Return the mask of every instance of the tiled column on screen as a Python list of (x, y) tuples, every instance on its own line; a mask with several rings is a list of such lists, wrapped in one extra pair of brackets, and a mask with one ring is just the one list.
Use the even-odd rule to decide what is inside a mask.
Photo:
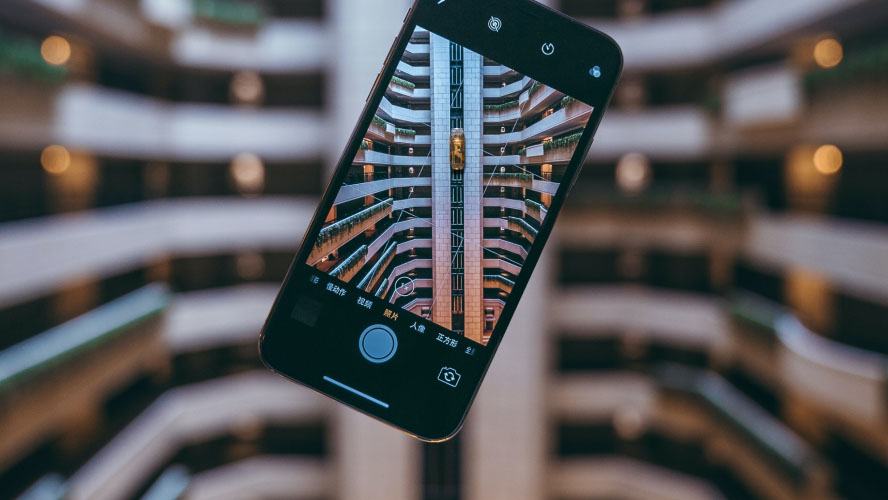
[(476, 53), (464, 48), (464, 129), (466, 144), (466, 160), (464, 180), (465, 190), (465, 210), (464, 214), (465, 234), (464, 250), (465, 258), (465, 336), (478, 342), (482, 341), (484, 312), (483, 303), (483, 274), (482, 257), (483, 215), (482, 201), (483, 191), (482, 158), (483, 154), (482, 133), (483, 78), (482, 71), (483, 58)]
[(432, 320), (448, 329), (451, 324), (451, 306), (450, 293), (451, 287), (450, 188), (450, 44), (446, 39), (434, 34), (430, 34), (430, 57), (432, 172), (432, 198), (433, 210), (432, 214), (433, 264), (433, 293)]

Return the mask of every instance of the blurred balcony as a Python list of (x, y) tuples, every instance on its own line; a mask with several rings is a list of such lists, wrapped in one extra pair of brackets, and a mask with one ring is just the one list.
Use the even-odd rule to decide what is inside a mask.
[(190, 104), (172, 104), (133, 94), (100, 88), (87, 84), (69, 84), (57, 91), (39, 87), (23, 90), (0, 84), (0, 93), (9, 104), (0, 111), (0, 145), (22, 147), (38, 147), (51, 143), (62, 143), (74, 149), (88, 150), (101, 155), (149, 159), (194, 161), (229, 160), (234, 156), (245, 151), (255, 152), (268, 159), (292, 160), (320, 157), (325, 140), (322, 134), (324, 118), (320, 114), (306, 111), (274, 110), (240, 110), (225, 106)]

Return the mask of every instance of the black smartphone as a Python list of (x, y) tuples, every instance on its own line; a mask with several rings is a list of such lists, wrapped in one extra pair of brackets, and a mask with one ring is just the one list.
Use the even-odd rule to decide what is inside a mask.
[(529, 0), (419, 0), (414, 3), (374, 85), (361, 118), (353, 132), (260, 335), (259, 348), (264, 363), (275, 372), (428, 442), (446, 440), (458, 431), (500, 342), (566, 197), (576, 178), (622, 70), (622, 54), (613, 40), (596, 30)]

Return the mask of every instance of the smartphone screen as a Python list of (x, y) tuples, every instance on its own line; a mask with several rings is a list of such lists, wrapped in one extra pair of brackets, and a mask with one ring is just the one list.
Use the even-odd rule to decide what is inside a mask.
[[(547, 84), (519, 70), (501, 58), (523, 62), (521, 55), (510, 49), (528, 37), (515, 28), (528, 20), (490, 14), (474, 7), (460, 12), (458, 17), (441, 17), (437, 8), (459, 9), (455, 1), (436, 5), (422, 1), (394, 46), (386, 66), (299, 252), (259, 341), (263, 359), (272, 369), (423, 439), (438, 440), (453, 434), (460, 425), (508, 323), (590, 141), (601, 114), (590, 97), (591, 93), (605, 105), (616, 82), (620, 61), (612, 62), (613, 74), (599, 82), (606, 56), (589, 62), (558, 51), (570, 38), (529, 42), (538, 66), (569, 83), (564, 86)], [(510, 3), (528, 8), (535, 24), (575, 31), (588, 42), (590, 31), (528, 2)], [(574, 95), (564, 87), (583, 88), (583, 96)], [(619, 56), (617, 47), (605, 39), (606, 46)], [(476, 29), (465, 30), (464, 23), (477, 23)]]
[(549, 209), (593, 107), (418, 25), (366, 133), (343, 182), (337, 187), (334, 202), (306, 260), (327, 285), (356, 289), (371, 296), (370, 300), (398, 315), (398, 322), (417, 328), (430, 322), (443, 329), (466, 350), (483, 349), (492, 334)]

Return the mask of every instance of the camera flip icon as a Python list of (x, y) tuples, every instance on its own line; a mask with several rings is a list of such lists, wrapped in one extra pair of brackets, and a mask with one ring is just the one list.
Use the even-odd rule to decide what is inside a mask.
[(461, 376), (454, 368), (446, 367), (442, 367), (438, 375), (437, 379), (441, 382), (452, 387), (456, 387), (460, 380)]

